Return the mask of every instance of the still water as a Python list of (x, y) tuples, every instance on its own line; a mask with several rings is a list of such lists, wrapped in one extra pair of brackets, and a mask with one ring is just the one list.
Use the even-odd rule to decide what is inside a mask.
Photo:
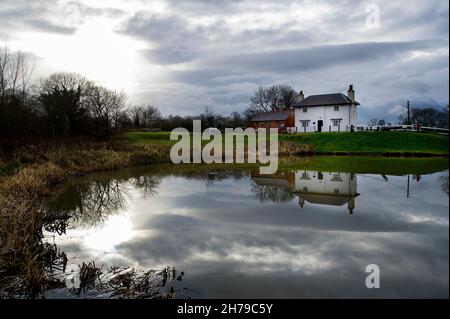
[[(169, 265), (183, 272), (183, 280), (175, 281), (175, 298), (372, 298), (449, 297), (449, 230), (448, 171), (422, 175), (391, 176), (387, 175), (295, 170), (262, 176), (251, 170), (212, 171), (205, 168), (189, 172), (167, 172), (141, 168), (133, 171), (96, 175), (71, 182), (48, 204), (51, 211), (68, 216), (68, 226), (64, 233), (46, 231), (46, 240), (56, 244), (68, 257), (67, 276), (83, 262), (95, 261), (96, 265), (127, 267), (138, 269), (160, 269)], [(368, 289), (365, 284), (368, 264), (377, 264), (380, 270), (380, 289)], [(47, 297), (72, 297), (60, 291)]]

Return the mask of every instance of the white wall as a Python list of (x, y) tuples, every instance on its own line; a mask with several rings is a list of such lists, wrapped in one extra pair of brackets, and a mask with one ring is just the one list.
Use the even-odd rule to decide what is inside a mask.
[[(325, 106), (307, 107), (307, 113), (303, 112), (303, 108), (295, 108), (295, 121), (297, 132), (305, 132), (304, 128), (302, 126), (302, 121), (309, 121), (306, 131), (307, 132), (318, 132), (318, 121), (322, 119), (323, 123), (322, 132), (336, 132), (340, 131), (342, 132), (349, 131), (352, 124), (356, 130), (357, 122), (357, 107), (353, 105), (347, 105), (345, 106), (339, 106), (339, 110), (335, 112), (334, 106)], [(333, 126), (332, 119), (341, 119), (341, 123), (340, 128)]]
[(344, 173), (330, 173), (326, 172), (322, 173), (322, 179), (319, 179), (319, 173), (312, 171), (296, 171), (295, 176), (295, 191), (303, 192), (306, 186), (306, 193), (329, 194), (331, 195), (336, 194), (336, 190), (339, 195), (345, 195), (354, 196), (357, 192), (357, 178), (356, 174)]

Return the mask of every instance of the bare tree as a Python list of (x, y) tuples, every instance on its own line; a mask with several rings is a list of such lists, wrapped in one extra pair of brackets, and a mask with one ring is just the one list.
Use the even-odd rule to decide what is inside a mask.
[(80, 89), (85, 96), (89, 88), (95, 85), (83, 76), (79, 74), (75, 73), (69, 73), (61, 72), (59, 73), (54, 73), (49, 76), (45, 78), (41, 78), (38, 82), (36, 86), (38, 93), (47, 93), (52, 92), (55, 88), (63, 90), (73, 90), (75, 91)]
[(19, 52), (19, 60), (21, 61), (20, 65), (19, 72), (20, 73), (19, 78), (21, 94), (21, 100), (23, 101), (25, 100), (28, 89), (30, 82), (32, 76), (34, 71), (34, 61), (33, 63), (29, 63), (26, 58), (24, 54), (21, 52)]
[(138, 128), (142, 128), (142, 123), (144, 115), (145, 109), (146, 108), (142, 105), (133, 105), (129, 110), (130, 115), (133, 122), (134, 127)]
[(160, 120), (161, 116), (159, 110), (155, 107), (151, 105), (148, 105), (144, 107), (142, 122), (143, 127), (147, 128), (151, 128), (156, 126), (157, 122)]
[(263, 112), (267, 112), (271, 110), (271, 104), (268, 89), (263, 87), (259, 87), (254, 93), (252, 97), (250, 99), (250, 108), (256, 110), (262, 111)]
[(296, 93), (293, 88), (288, 85), (276, 85), (278, 86), (264, 87), (260, 87), (255, 91), (253, 95), (250, 99), (250, 104), (249, 109), (245, 112), (249, 115), (260, 112), (278, 111), (291, 109), (295, 101)]
[(127, 97), (125, 93), (123, 91), (117, 92), (113, 91), (115, 92), (109, 92), (112, 93), (112, 101), (110, 110), (112, 119), (112, 125), (117, 131), (120, 127), (120, 120), (123, 115), (125, 112)]
[(8, 49), (9, 48), (5, 47), (1, 49), (0, 50), (0, 98), (1, 96), (0, 104), (2, 105), (4, 102), (8, 85), (8, 70), (10, 61)]
[(23, 101), (33, 72), (33, 66), (28, 61), (25, 54), (20, 51), (13, 53), (12, 54), (6, 46), (2, 49), (0, 49), (0, 94), (1, 98), (0, 102), (4, 103), (7, 95), (13, 98), (17, 98), (17, 90), (20, 89), (20, 97)]
[(88, 85), (86, 96), (86, 102), (89, 110), (94, 119), (95, 127), (95, 134), (99, 137), (105, 137), (109, 135), (112, 127), (117, 123), (113, 122), (118, 120), (120, 113), (124, 110), (126, 101), (126, 95), (122, 92), (112, 91), (100, 86), (94, 84), (91, 81)]

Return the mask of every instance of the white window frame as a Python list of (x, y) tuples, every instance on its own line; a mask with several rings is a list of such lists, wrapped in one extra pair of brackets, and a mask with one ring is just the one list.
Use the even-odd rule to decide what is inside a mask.
[(332, 121), (331, 119), (333, 126), (334, 127), (340, 127), (341, 125), (342, 120), (340, 119), (333, 119)]
[(334, 107), (334, 111), (339, 111), (339, 106), (337, 105), (335, 106)]

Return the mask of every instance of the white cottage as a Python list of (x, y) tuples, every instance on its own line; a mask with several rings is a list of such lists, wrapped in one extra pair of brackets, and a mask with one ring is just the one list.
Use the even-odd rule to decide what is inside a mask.
[(317, 95), (312, 95), (305, 98), (302, 90), (293, 106), (295, 110), (295, 127), (297, 132), (348, 132), (356, 130), (357, 120), (357, 106), (360, 105), (355, 99), (355, 92), (351, 84), (347, 95), (340, 93)]

